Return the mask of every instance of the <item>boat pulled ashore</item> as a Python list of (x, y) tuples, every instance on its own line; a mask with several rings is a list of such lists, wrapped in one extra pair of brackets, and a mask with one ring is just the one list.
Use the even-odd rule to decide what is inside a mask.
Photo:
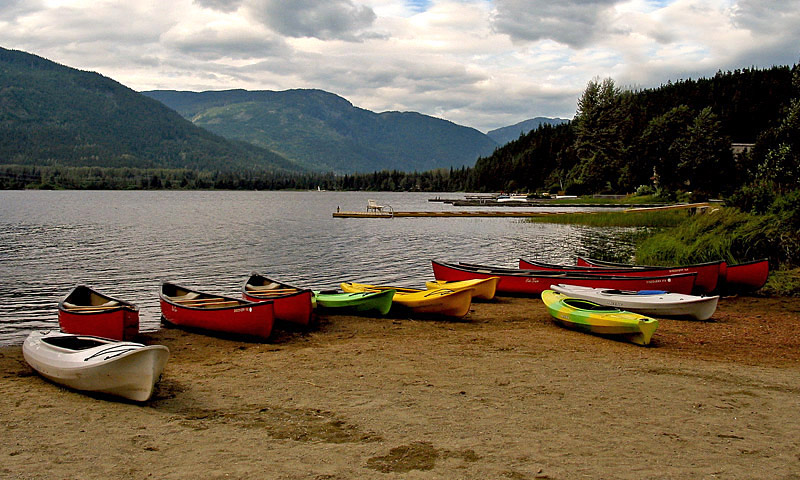
[(214, 332), (255, 337), (261, 339), (266, 339), (270, 336), (274, 322), (274, 309), (272, 301), (251, 302), (247, 300), (201, 292), (167, 282), (161, 285), (160, 302), (163, 321), (173, 325)]
[(58, 304), (58, 317), (60, 329), (65, 333), (89, 335), (118, 340), (131, 340), (139, 334), (139, 308), (133, 304), (104, 294), (84, 285), (78, 285), (62, 300)]
[(86, 335), (76, 335), (55, 331), (32, 331), (24, 342), (22, 348), (24, 358), (35, 371), (48, 380), (76, 390), (108, 394), (139, 402), (147, 401), (151, 396), (169, 357), (168, 347), (161, 345), (146, 346), (140, 343), (128, 342)]
[(631, 276), (659, 276), (686, 273), (696, 273), (695, 288), (696, 293), (711, 293), (718, 287), (721, 272), (725, 270), (725, 261), (717, 261), (679, 267), (649, 266), (636, 266), (620, 264), (600, 264), (590, 263), (590, 260), (578, 257), (578, 265), (566, 265), (554, 264), (533, 260), (519, 259), (519, 268), (540, 271), (550, 271)]
[(587, 300), (600, 304), (650, 316), (661, 317), (685, 317), (697, 320), (707, 320), (715, 313), (720, 296), (710, 296), (706, 297), (673, 293), (656, 290), (628, 291), (622, 290), (585, 287), (565, 284), (556, 284), (549, 287), (554, 291), (563, 294), (569, 297)]
[(497, 293), (532, 295), (539, 295), (552, 284), (563, 283), (598, 288), (606, 288), (626, 290), (650, 290), (655, 289), (687, 294), (692, 293), (696, 273), (689, 273), (661, 276), (634, 277), (584, 273), (535, 271), (469, 264), (459, 264), (440, 262), (433, 260), (432, 264), (434, 275), (437, 280), (458, 281), (480, 278), (499, 277)]
[(329, 313), (347, 313), (351, 312), (364, 313), (373, 312), (383, 315), (388, 314), (391, 308), (395, 290), (388, 289), (380, 291), (349, 292), (327, 291), (314, 291), (314, 297), (316, 308)]
[(542, 300), (551, 316), (559, 323), (568, 328), (606, 336), (621, 337), (633, 343), (640, 345), (648, 345), (658, 326), (658, 320), (642, 315), (595, 303), (587, 300), (572, 298), (552, 290), (545, 290), (542, 294)]
[(313, 292), (309, 289), (298, 287), (271, 279), (254, 271), (242, 287), (242, 294), (244, 299), (255, 302), (270, 300), (274, 303), (274, 319), (306, 326), (310, 323), (313, 310)]
[(360, 292), (394, 290), (393, 304), (414, 314), (420, 314), (437, 315), (460, 318), (465, 316), (470, 310), (472, 298), (472, 289), (466, 289), (457, 291), (443, 288), (427, 290), (390, 286), (382, 286), (348, 282), (342, 282), (341, 289), (345, 292)]
[(471, 289), (473, 300), (477, 299), (482, 300), (493, 300), (496, 294), (497, 285), (500, 279), (499, 277), (491, 277), (483, 279), (475, 279), (459, 281), (452, 281), (438, 280), (426, 282), (426, 289), (431, 290), (443, 288), (453, 290), (458, 290)]

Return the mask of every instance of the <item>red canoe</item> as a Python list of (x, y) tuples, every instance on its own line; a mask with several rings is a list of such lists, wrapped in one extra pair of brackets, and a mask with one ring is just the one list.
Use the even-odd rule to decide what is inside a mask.
[(137, 336), (139, 331), (139, 310), (136, 305), (100, 293), (87, 286), (78, 285), (58, 305), (58, 318), (61, 331), (70, 334), (88, 335), (126, 341), (130, 340)]
[(707, 293), (714, 291), (720, 285), (728, 267), (725, 261), (721, 260), (683, 266), (663, 266), (635, 265), (598, 260), (582, 257), (578, 257), (577, 262), (577, 267), (598, 268), (606, 268), (633, 269), (637, 270), (648, 269), (661, 269), (666, 274), (691, 273), (693, 272), (697, 274), (695, 285), (698, 290)]
[(216, 332), (256, 337), (262, 339), (267, 339), (272, 331), (274, 319), (274, 310), (272, 301), (251, 302), (241, 299), (209, 294), (196, 291), (165, 282), (161, 287), (160, 302), (163, 319), (168, 323), (178, 326), (199, 329)]
[(274, 305), (275, 319), (303, 325), (308, 325), (311, 319), (313, 310), (312, 302), (313, 294), (311, 290), (297, 287), (270, 279), (254, 271), (242, 287), (242, 294), (244, 299), (256, 302), (267, 300), (271, 300)]
[(437, 280), (456, 281), (495, 276), (500, 278), (497, 287), (497, 293), (539, 294), (543, 291), (549, 289), (551, 284), (560, 283), (597, 288), (607, 288), (625, 290), (663, 290), (676, 293), (690, 294), (694, 286), (696, 273), (687, 273), (663, 276), (641, 277), (606, 275), (591, 275), (579, 273), (563, 272), (545, 272), (502, 268), (487, 266), (456, 264), (432, 261), (434, 275)]
[(769, 272), (769, 264), (767, 259), (762, 259), (733, 265), (728, 265), (725, 280), (725, 287), (732, 290), (758, 290), (766, 283)]

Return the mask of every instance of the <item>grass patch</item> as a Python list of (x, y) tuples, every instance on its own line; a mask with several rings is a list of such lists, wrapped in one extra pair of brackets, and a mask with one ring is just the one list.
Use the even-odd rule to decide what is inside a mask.
[(668, 228), (675, 227), (686, 221), (688, 215), (686, 211), (672, 210), (654, 210), (656, 211), (632, 212), (628, 213), (622, 212), (590, 212), (570, 213), (537, 217), (532, 217), (529, 221), (541, 223), (572, 224), (599, 227), (635, 227)]
[(800, 297), (800, 268), (783, 268), (771, 272), (765, 285), (759, 292), (759, 294), (770, 296), (785, 296)]

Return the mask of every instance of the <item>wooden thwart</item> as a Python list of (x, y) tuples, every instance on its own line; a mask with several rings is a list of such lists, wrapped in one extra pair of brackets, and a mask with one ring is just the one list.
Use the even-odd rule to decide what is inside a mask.
[(124, 308), (126, 305), (117, 304), (119, 305), (101, 306), (83, 306), (67, 307), (63, 307), (68, 311), (95, 311), (115, 309), (120, 308)]
[(213, 301), (221, 301), (226, 299), (219, 297), (207, 297), (205, 298), (184, 299), (182, 300), (172, 300), (176, 303), (184, 304), (193, 303), (197, 303)]

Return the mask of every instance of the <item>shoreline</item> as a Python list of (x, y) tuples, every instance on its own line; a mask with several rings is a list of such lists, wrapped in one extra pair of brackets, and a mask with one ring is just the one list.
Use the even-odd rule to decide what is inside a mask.
[(477, 303), (463, 322), (321, 315), (312, 330), (275, 330), (270, 343), (249, 343), (167, 329), (140, 335), (145, 343), (168, 345), (172, 354), (153, 398), (141, 406), (70, 391), (43, 380), (22, 359), (20, 346), (0, 347), (2, 405), (0, 421), (8, 435), (0, 448), (0, 477), (33, 479), (66, 478), (278, 478), (282, 479), (411, 478), (617, 478), (790, 477), (800, 470), (796, 433), (800, 428), (800, 334), (800, 306), (791, 298), (730, 297), (722, 299), (712, 322), (662, 320), (649, 348), (564, 329), (553, 323), (539, 299), (500, 297), (497, 302)]

